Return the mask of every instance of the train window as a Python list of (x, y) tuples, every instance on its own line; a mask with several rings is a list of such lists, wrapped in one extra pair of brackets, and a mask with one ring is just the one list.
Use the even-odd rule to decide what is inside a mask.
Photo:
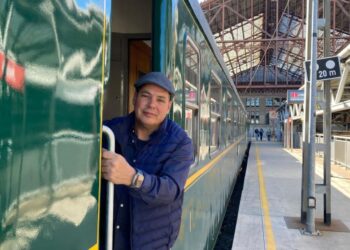
[(222, 92), (221, 83), (218, 76), (213, 72), (212, 73), (212, 80), (210, 86), (210, 153), (214, 152), (218, 149), (219, 145), (219, 141), (221, 113), (221, 108)]
[(237, 132), (239, 125), (240, 109), (241, 108), (237, 107), (235, 103), (236, 103), (234, 100), (234, 126), (233, 130), (234, 128), (234, 134), (233, 132), (234, 138), (237, 136)]
[(199, 89), (200, 55), (198, 49), (192, 40), (188, 37), (186, 42), (185, 53), (185, 91), (186, 105), (185, 110), (186, 116), (185, 125), (185, 129), (193, 141), (194, 146), (195, 150), (195, 156), (198, 160), (199, 148), (199, 93)]
[(232, 142), (233, 140), (233, 120), (234, 116), (233, 111), (234, 111), (233, 106), (233, 101), (232, 94), (229, 93), (231, 92), (227, 92), (227, 96), (226, 107), (227, 111), (226, 116), (226, 130), (227, 138), (228, 142)]
[(235, 101), (239, 98), (235, 95), (234, 94), (235, 99), (234, 97), (233, 103), (234, 115), (233, 132), (233, 138), (237, 138), (239, 133), (240, 119), (240, 114), (241, 110), (239, 106), (238, 105), (237, 101)]

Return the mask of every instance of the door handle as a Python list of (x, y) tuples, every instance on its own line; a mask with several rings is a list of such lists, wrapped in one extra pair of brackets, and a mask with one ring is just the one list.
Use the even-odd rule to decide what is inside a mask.
[[(109, 181), (108, 183), (107, 190), (107, 208), (106, 229), (106, 250), (112, 250), (113, 246), (113, 233), (114, 207), (114, 185), (113, 183)], [(109, 127), (105, 126), (103, 126), (103, 133), (107, 136), (109, 148), (107, 149), (110, 151), (115, 152), (115, 137), (113, 132)]]

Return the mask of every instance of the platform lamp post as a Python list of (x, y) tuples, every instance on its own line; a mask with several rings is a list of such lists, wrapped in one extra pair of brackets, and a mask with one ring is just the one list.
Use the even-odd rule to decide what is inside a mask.
[[(330, 160), (331, 150), (330, 146), (331, 142), (331, 92), (329, 79), (340, 78), (341, 74), (338, 56), (329, 57), (330, 53), (330, 0), (323, 0), (323, 19), (318, 19), (317, 12), (318, 4), (318, 0), (312, 2), (312, 13), (311, 17), (312, 23), (311, 28), (309, 18), (308, 21), (308, 33), (307, 38), (311, 39), (311, 45), (307, 43), (305, 67), (310, 84), (305, 86), (305, 100), (304, 105), (305, 111), (303, 144), (304, 142), (303, 159), (302, 194), (302, 209), (301, 222), (306, 223), (306, 227), (305, 233), (314, 235), (319, 233), (315, 231), (315, 216), (316, 202), (315, 193), (323, 194), (324, 200), (324, 224), (331, 225), (331, 179)], [(323, 123), (324, 145), (324, 160), (323, 164), (324, 170), (323, 184), (315, 184), (315, 145), (316, 123), (316, 108), (315, 110), (317, 88), (316, 83), (317, 80), (323, 80), (324, 102)], [(317, 31), (319, 28), (324, 30), (324, 58), (317, 60)], [(308, 1), (308, 7), (310, 8), (311, 1)]]
[[(303, 133), (303, 137), (302, 168), (302, 176), (301, 199), (301, 223), (306, 224), (307, 212), (307, 168), (308, 160), (310, 156), (309, 149), (309, 144), (307, 141), (309, 137), (309, 100), (308, 96), (310, 95), (310, 83), (306, 76), (304, 78), (304, 105), (303, 130), (302, 128)], [(312, 8), (312, 0), (307, 0), (306, 21), (306, 29), (305, 52), (304, 57), (305, 55), (305, 61), (309, 61), (311, 53), (311, 32), (312, 14), (311, 16)]]
[(308, 138), (305, 138), (306, 142), (309, 146), (309, 155), (306, 167), (307, 167), (307, 213), (305, 233), (311, 235), (316, 235), (317, 233), (315, 227), (316, 198), (315, 195), (315, 146), (316, 124), (316, 107), (317, 81), (316, 77), (317, 65), (317, 45), (318, 23), (318, 0), (308, 0), (312, 2), (312, 19), (311, 26), (312, 24), (311, 32), (312, 36), (311, 41), (311, 58), (310, 73), (311, 77), (310, 86), (310, 95), (305, 97), (306, 99), (309, 98), (309, 111), (308, 118), (309, 122), (308, 131)]
[[(324, 198), (324, 224), (329, 225), (331, 224), (331, 168), (330, 164), (331, 160), (331, 85), (330, 80), (323, 81), (324, 101), (323, 125), (324, 145), (324, 171), (323, 186), (325, 187)], [(323, 0), (323, 16), (325, 21), (324, 32), (324, 49), (323, 47), (324, 55), (322, 56), (326, 57), (330, 56), (330, 0)]]

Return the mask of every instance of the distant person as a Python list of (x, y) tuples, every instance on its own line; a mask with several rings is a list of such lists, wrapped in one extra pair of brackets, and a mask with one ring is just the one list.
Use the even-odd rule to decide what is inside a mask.
[(257, 142), (259, 138), (259, 129), (257, 128), (255, 128), (254, 133), (255, 131), (255, 136)]
[(269, 127), (266, 132), (267, 140), (270, 141), (271, 139), (271, 131)]
[(116, 153), (103, 149), (102, 160), (102, 174), (105, 179), (115, 184), (116, 199), (114, 206), (116, 210), (114, 220), (114, 240), (116, 244), (113, 249), (120, 250), (140, 249), (144, 250), (157, 249), (170, 249), (177, 238), (180, 226), (185, 184), (191, 164), (194, 162), (194, 151), (192, 141), (181, 127), (167, 117), (171, 107), (175, 91), (171, 82), (166, 76), (159, 72), (151, 72), (141, 77), (135, 84), (136, 91), (133, 98), (133, 102), (135, 111), (124, 117), (119, 117), (105, 123), (115, 133), (116, 143)]
[(264, 131), (261, 127), (259, 131), (260, 140), (261, 142), (263, 137)]

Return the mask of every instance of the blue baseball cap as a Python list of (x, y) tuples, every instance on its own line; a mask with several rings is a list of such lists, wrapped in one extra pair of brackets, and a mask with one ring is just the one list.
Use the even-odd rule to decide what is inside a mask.
[(175, 90), (172, 84), (172, 83), (163, 73), (159, 72), (150, 72), (140, 77), (135, 83), (135, 87), (136, 89), (140, 89), (143, 85), (148, 84), (154, 84), (166, 90), (170, 93), (171, 97), (175, 95)]

